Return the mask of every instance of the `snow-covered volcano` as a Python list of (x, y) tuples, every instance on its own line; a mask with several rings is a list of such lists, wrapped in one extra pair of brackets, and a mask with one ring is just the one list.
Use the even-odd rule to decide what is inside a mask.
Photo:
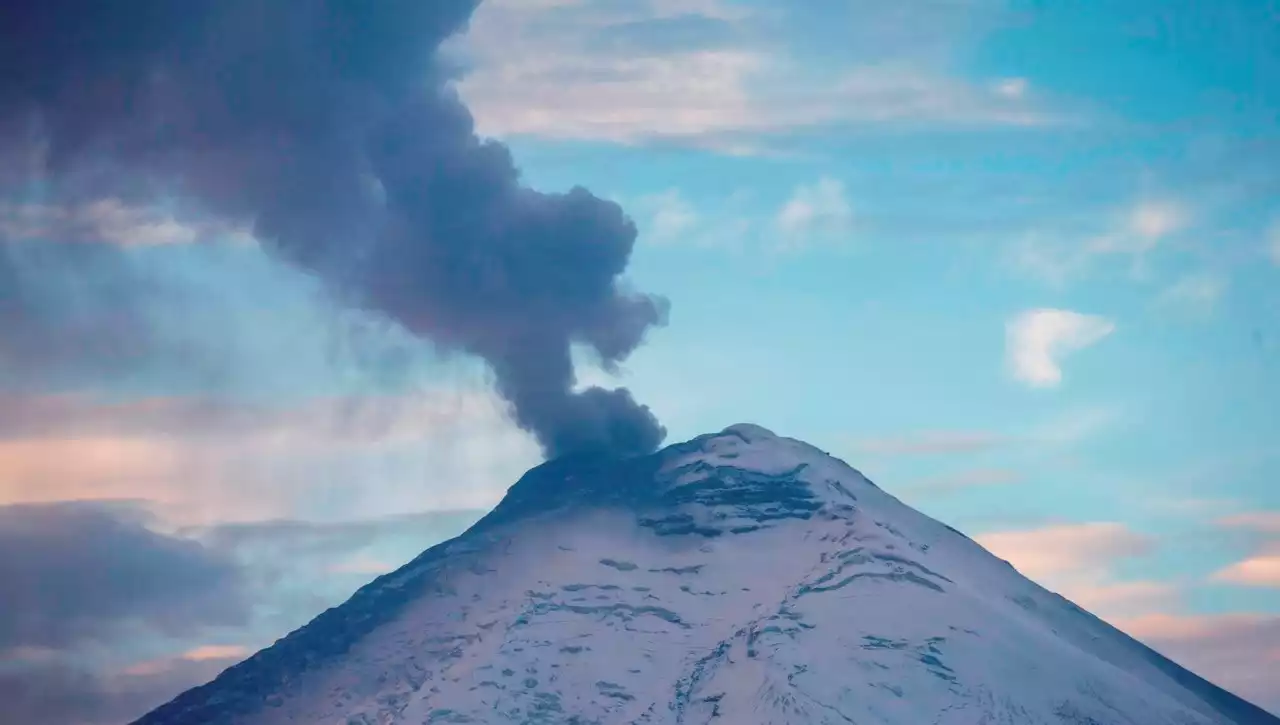
[(138, 721), (138, 725), (363, 725), (469, 723), (811, 725), (1107, 725), (1280, 724), (1280, 720), (1188, 672), (1075, 606), (1034, 584), (963, 535), (903, 505), (843, 463), (803, 443), (748, 425), (740, 425), (628, 461), (566, 458), (535, 468), (520, 480), (496, 509), (468, 532), (429, 550), (398, 571), (379, 578), (301, 629)]

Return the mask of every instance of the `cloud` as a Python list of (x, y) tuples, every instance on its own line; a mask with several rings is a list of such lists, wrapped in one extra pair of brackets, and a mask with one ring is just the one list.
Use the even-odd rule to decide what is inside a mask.
[(1089, 405), (1072, 407), (1041, 424), (1033, 426), (1026, 436), (1028, 440), (1038, 443), (1061, 446), (1069, 446), (1096, 436), (1122, 422), (1124, 418), (1124, 409), (1114, 405)]
[(1084, 314), (1068, 310), (1041, 308), (1027, 311), (1016, 316), (1006, 326), (1006, 358), (1009, 368), (1016, 379), (1035, 387), (1056, 387), (1062, 380), (1061, 360), (1069, 354), (1096, 344), (1116, 330), (1114, 323), (1104, 317)]
[(649, 219), (644, 228), (643, 240), (658, 243), (668, 243), (685, 241), (686, 237), (699, 223), (699, 215), (692, 205), (684, 198), (678, 189), (669, 189), (661, 193), (648, 196), (638, 200), (636, 205), (638, 212), (647, 212)]
[(1100, 253), (1122, 253), (1139, 254), (1149, 251), (1167, 237), (1185, 228), (1190, 220), (1190, 212), (1180, 203), (1170, 200), (1150, 200), (1140, 202), (1130, 210), (1122, 228), (1114, 233), (1090, 240), (1089, 251)]
[(176, 657), (142, 663), (115, 671), (104, 672), (87, 669), (83, 663), (59, 660), (0, 668), (0, 701), (5, 705), (0, 710), (0, 725), (29, 725), (36, 722), (45, 725), (116, 725), (131, 721), (189, 688), (209, 681), (227, 667), (235, 663), (240, 657), (195, 659)]
[(502, 402), (487, 391), (442, 387), (397, 395), (342, 396), (273, 404), (199, 396), (113, 400), (82, 396), (10, 396), (0, 407), (0, 502), (47, 502), (78, 499), (144, 501), (167, 522), (192, 524), (298, 516), (322, 518), (376, 516), (425, 508), (466, 509), (493, 506), (505, 489), (539, 459), (534, 441), (506, 420)]
[[(376, 389), (406, 385), (426, 366), (442, 367), (441, 354), (383, 316), (367, 310), (353, 310), (326, 290), (317, 279), (281, 262), (256, 245), (218, 242), (122, 249), (105, 244), (0, 243), (0, 320), (6, 334), (0, 336), (0, 394), (11, 391), (59, 393), (132, 390), (189, 392), (193, 390), (262, 397)], [(450, 362), (459, 369), (469, 360)]]
[(992, 532), (974, 537), (978, 543), (1015, 566), (1021, 573), (1056, 591), (1187, 668), (1264, 707), (1279, 708), (1274, 663), (1280, 660), (1280, 618), (1270, 615), (1243, 613), (1207, 615), (1187, 614), (1182, 590), (1172, 582), (1124, 579), (1115, 572), (1119, 564), (1152, 554), (1157, 543), (1153, 538), (1111, 521), (1079, 524), (1057, 524), (1040, 528)]
[(1280, 553), (1269, 555), (1257, 555), (1235, 563), (1215, 573), (1212, 577), (1213, 581), (1244, 586), (1280, 588)]
[[(0, 508), (0, 547), (25, 554), (0, 561), (0, 662), (0, 724), (37, 722), (112, 725), (129, 721), (188, 688), (210, 680), (216, 673), (345, 599), (374, 574), (398, 567), (430, 546), (460, 533), (485, 512), (481, 511), (426, 512), (371, 519), (326, 522), (282, 520), (189, 527), (166, 535), (143, 527), (148, 520), (133, 506), (57, 504), (49, 506)], [(47, 510), (90, 514), (126, 534), (99, 535), (102, 525), (32, 512)], [(40, 529), (40, 536), (14, 533), (11, 519), (20, 519), (28, 529)], [(11, 576), (14, 567), (25, 567), (28, 576), (20, 581)]]
[(389, 540), (410, 539), (408, 553), (412, 556), (428, 546), (460, 534), (484, 515), (485, 510), (433, 510), (414, 513), (330, 521), (279, 519), (250, 522), (236, 522), (186, 528), (183, 533), (218, 551), (234, 554), (239, 559), (275, 563), (281, 566), (329, 566), (334, 560), (361, 556)]
[(800, 186), (778, 212), (776, 223), (791, 245), (803, 243), (803, 237), (815, 233), (828, 234), (846, 231), (851, 227), (853, 220), (853, 211), (847, 199), (843, 182), (829, 177), (823, 177), (813, 184)]
[(1151, 537), (1132, 531), (1122, 524), (1109, 522), (1079, 524), (1058, 524), (1032, 529), (991, 532), (974, 537), (977, 542), (997, 556), (1008, 561), (1025, 576), (1059, 593), (1104, 618), (1110, 619), (1146, 612), (1174, 601), (1177, 591), (1170, 583), (1144, 580), (1132, 581), (1119, 578), (1113, 570), (1118, 561), (1145, 557), (1155, 550), (1155, 541)]
[(212, 660), (236, 660), (245, 658), (251, 653), (247, 648), (241, 645), (203, 645), (187, 651), (180, 655), (181, 659), (198, 662)]
[(902, 491), (916, 495), (942, 495), (975, 488), (1013, 484), (1023, 480), (1023, 476), (1016, 471), (1002, 468), (975, 468), (934, 477), (914, 482), (904, 487)]
[[(902, 56), (903, 44), (870, 58), (853, 59), (817, 77), (790, 60), (777, 43), (761, 40), (774, 33), (775, 15), (735, 5), (712, 3), (681, 7), (664, 3), (587, 2), (569, 4), (487, 3), (476, 13), (468, 33), (457, 46), (471, 70), (458, 84), (484, 135), (596, 140), (632, 144), (672, 140), (730, 153), (760, 152), (759, 137), (807, 127), (854, 124), (1035, 125), (1050, 121), (1046, 114), (1028, 105), (1023, 93), (1011, 93), (1008, 79), (993, 86), (971, 83), (936, 69), (936, 62), (888, 62)], [(858, 25), (909, 25), (888, 9), (865, 11)], [(867, 40), (882, 41), (873, 32)]]
[(1093, 271), (1100, 261), (1118, 257), (1130, 260), (1129, 275), (1138, 279), (1145, 274), (1147, 259), (1162, 244), (1188, 227), (1193, 219), (1191, 211), (1183, 202), (1172, 199), (1142, 199), (1104, 216), (1100, 222), (1093, 219), (1067, 219), (1058, 229), (1051, 224), (1030, 231), (1010, 245), (1006, 254), (1007, 263), (1020, 272), (1057, 286), (1063, 286)]
[(1115, 558), (1131, 558), (1149, 554), (1153, 549), (1154, 542), (1150, 537), (1131, 531), (1122, 524), (1109, 522), (1063, 524), (1034, 529), (995, 532), (982, 535), (975, 540), (994, 554), (1009, 561), (1026, 576), (1034, 579), (1045, 578), (1108, 566)]
[(1217, 525), (1227, 528), (1249, 530), (1264, 533), (1272, 533), (1280, 535), (1280, 512), (1262, 511), (1243, 513), (1222, 517), (1216, 521)]
[(1254, 541), (1256, 552), (1217, 571), (1211, 576), (1211, 581), (1224, 584), (1252, 587), (1280, 588), (1280, 512), (1255, 511), (1220, 518), (1215, 523), (1221, 528), (1233, 531), (1243, 531)]
[(978, 452), (996, 447), (1007, 441), (1006, 437), (1000, 434), (986, 431), (925, 431), (917, 433), (910, 433), (894, 437), (866, 438), (854, 440), (852, 445), (860, 451), (868, 454), (892, 456), (905, 455), (924, 455)]
[(13, 554), (0, 560), (0, 650), (28, 647), (66, 649), (85, 641), (106, 638), (125, 625), (140, 625), (168, 634), (189, 634), (211, 624), (242, 624), (247, 614), (246, 592), (241, 589), (240, 571), (232, 561), (192, 540), (159, 534), (147, 528), (135, 510), (80, 504), (57, 504), (0, 506), (0, 549)]
[(1120, 628), (1172, 659), (1246, 699), (1273, 712), (1280, 712), (1280, 690), (1277, 686), (1277, 665), (1280, 661), (1280, 617), (1264, 614), (1229, 614), (1207, 615), (1172, 614), (1149, 614), (1116, 621)]
[[(694, 204), (680, 188), (669, 188), (662, 191), (617, 200), (635, 212), (642, 244), (665, 245), (679, 244), (684, 247), (733, 253), (739, 253), (757, 245), (774, 244), (776, 240), (764, 238), (762, 231), (768, 230), (773, 215), (768, 211), (761, 212), (762, 205), (753, 192), (739, 189), (714, 199), (701, 198)], [(590, 377), (584, 369), (583, 381)]]
[(861, 453), (879, 456), (933, 456), (937, 455), (979, 453), (1010, 445), (1027, 446), (1044, 446), (1058, 448), (1074, 445), (1116, 424), (1122, 418), (1122, 412), (1115, 406), (1072, 406), (1041, 422), (1026, 426), (1018, 433), (976, 430), (950, 430), (909, 432), (883, 437), (850, 438), (847, 444)]
[(1158, 306), (1180, 312), (1203, 317), (1211, 314), (1227, 290), (1229, 283), (1228, 278), (1220, 274), (1203, 272), (1184, 276), (1161, 292), (1156, 301)]
[(1021, 98), (1028, 92), (1030, 85), (1026, 78), (1008, 78), (998, 81), (994, 86), (995, 92), (1003, 96), (1011, 98)]
[(13, 242), (37, 241), (58, 242), (102, 243), (124, 247), (142, 247), (192, 243), (202, 239), (217, 238), (249, 242), (251, 233), (247, 228), (230, 227), (215, 220), (203, 221), (191, 219), (179, 220), (174, 212), (131, 205), (117, 198), (108, 197), (87, 202), (64, 205), (33, 203), (0, 202), (0, 237)]

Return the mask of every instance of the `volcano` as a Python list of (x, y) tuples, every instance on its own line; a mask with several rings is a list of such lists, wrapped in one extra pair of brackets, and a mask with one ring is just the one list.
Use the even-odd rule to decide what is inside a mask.
[(821, 725), (1280, 725), (1279, 719), (1196, 676), (1056, 594), (1043, 589), (957, 531), (904, 506), (851, 467), (813, 447), (751, 425), (739, 425), (646, 455), (622, 460), (589, 456), (554, 460), (528, 472), (493, 511), (464, 534), (432, 548), (259, 653), (138, 720), (136, 725), (417, 725), (452, 723)]

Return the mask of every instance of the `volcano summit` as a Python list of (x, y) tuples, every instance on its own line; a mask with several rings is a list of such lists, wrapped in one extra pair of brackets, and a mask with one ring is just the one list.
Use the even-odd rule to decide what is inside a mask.
[(905, 506), (845, 464), (805, 444), (747, 424), (626, 460), (584, 457), (552, 461), (526, 473), (495, 510), (466, 532), (359, 590), (350, 600), (245, 661), (140, 719), (136, 725), (366, 725), (466, 723), (824, 725), (1280, 725), (1280, 720), (1187, 671), (1062, 598), (1037, 586), (962, 534)]

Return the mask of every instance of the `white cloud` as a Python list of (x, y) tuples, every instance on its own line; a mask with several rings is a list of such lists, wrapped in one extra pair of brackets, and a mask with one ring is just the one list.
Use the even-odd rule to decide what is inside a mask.
[(1182, 202), (1171, 199), (1143, 199), (1121, 209), (1097, 223), (1084, 224), (1075, 229), (1065, 230), (1049, 227), (1032, 230), (1014, 243), (1009, 250), (1008, 259), (1017, 270), (1059, 287), (1092, 271), (1099, 261), (1113, 257), (1129, 258), (1132, 263), (1130, 270), (1133, 277), (1139, 277), (1144, 273), (1146, 258), (1168, 239), (1186, 229), (1192, 221), (1192, 211)]
[(1184, 228), (1190, 220), (1189, 211), (1180, 204), (1170, 200), (1140, 202), (1131, 212), (1127, 224), (1130, 235), (1138, 240), (1143, 249), (1153, 246), (1162, 239)]
[(847, 230), (853, 222), (853, 210), (846, 197), (845, 189), (841, 181), (825, 176), (814, 184), (799, 186), (778, 213), (776, 221), (780, 229), (792, 240), (810, 233), (827, 233)]
[[(600, 140), (631, 144), (669, 139), (738, 154), (759, 153), (758, 136), (791, 129), (831, 124), (871, 124), (912, 122), (971, 125), (1035, 125), (1050, 120), (1027, 103), (1015, 78), (984, 86), (938, 71), (936, 62), (880, 62), (873, 58), (816, 76), (812, 69), (789, 61), (742, 30), (754, 19), (753, 11), (720, 3), (647, 2), (623, 4), (596, 2), (521, 3), (509, 1), (484, 3), (474, 16), (469, 32), (452, 46), (467, 58), (471, 71), (457, 84), (461, 95), (476, 117), (480, 133), (491, 136), (531, 135), (547, 138)], [(685, 26), (690, 34), (650, 32), (650, 37), (617, 42), (617, 33), (659, 22)]]
[(692, 205), (686, 200), (677, 189), (670, 189), (663, 192), (640, 199), (636, 206), (639, 211), (648, 214), (649, 218), (646, 237), (652, 241), (661, 243), (678, 241), (694, 229), (699, 220), (699, 215)]
[(1025, 78), (1007, 78), (999, 80), (994, 86), (994, 91), (999, 95), (1013, 99), (1021, 98), (1028, 92), (1029, 84)]
[(1185, 276), (1162, 291), (1156, 300), (1156, 304), (1161, 307), (1194, 315), (1204, 316), (1212, 313), (1227, 290), (1229, 283), (1226, 277), (1217, 273), (1204, 272)]
[(1105, 317), (1084, 314), (1068, 310), (1042, 308), (1025, 311), (1006, 324), (1006, 361), (1015, 378), (1034, 387), (1054, 387), (1062, 381), (1061, 359), (1070, 353), (1092, 346), (1115, 331), (1115, 324)]
[(180, 220), (170, 211), (130, 205), (114, 198), (104, 198), (87, 203), (70, 205), (0, 202), (0, 235), (14, 240), (45, 240), (55, 242), (92, 242), (122, 246), (154, 246), (192, 243), (204, 238), (219, 237), (238, 240), (248, 240), (249, 231), (219, 223)]

